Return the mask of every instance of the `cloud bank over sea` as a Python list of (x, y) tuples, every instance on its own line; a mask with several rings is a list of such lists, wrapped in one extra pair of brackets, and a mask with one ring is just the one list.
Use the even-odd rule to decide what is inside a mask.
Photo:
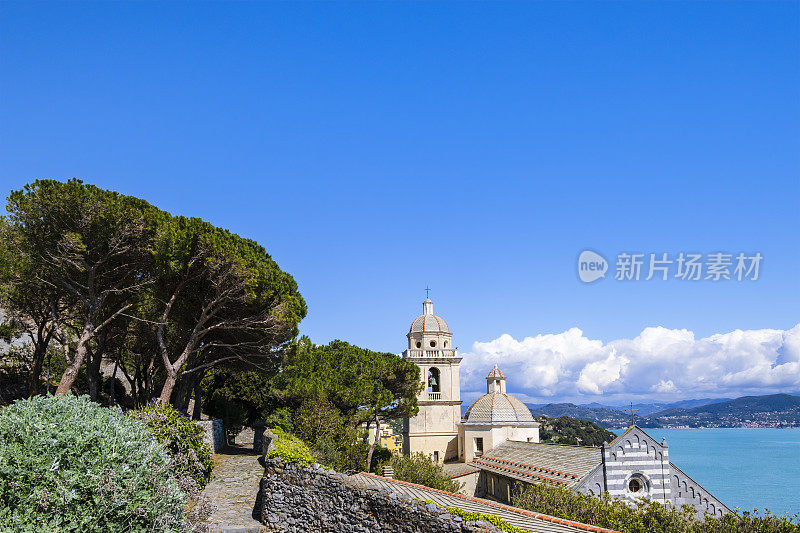
[(485, 392), (485, 376), (496, 363), (509, 378), (509, 391), (530, 403), (568, 402), (585, 403), (596, 401), (614, 404), (642, 400), (665, 401), (694, 398), (730, 397), (800, 391), (800, 323), (790, 329), (735, 330), (698, 339), (690, 330), (648, 326), (636, 338), (614, 340), (607, 343), (586, 337), (581, 329), (574, 327), (561, 333), (539, 335), (518, 340), (507, 334), (487, 342), (476, 342), (462, 357), (462, 400), (469, 401)]

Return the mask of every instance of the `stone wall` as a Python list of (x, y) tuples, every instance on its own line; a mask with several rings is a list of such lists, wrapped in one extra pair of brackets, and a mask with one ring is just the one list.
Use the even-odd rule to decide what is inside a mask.
[(213, 420), (195, 421), (203, 430), (202, 436), (203, 440), (209, 447), (213, 453), (220, 453), (224, 448), (226, 443), (224, 430), (222, 420), (218, 419)]
[(270, 532), (305, 532), (310, 531), (326, 533), (350, 532), (423, 533), (500, 533), (499, 529), (486, 522), (466, 522), (459, 517), (451, 515), (438, 506), (409, 498), (403, 498), (392, 492), (376, 489), (363, 490), (351, 483), (345, 475), (315, 467), (304, 467), (294, 464), (286, 464), (275, 458), (265, 460), (265, 473), (261, 488), (261, 520)]

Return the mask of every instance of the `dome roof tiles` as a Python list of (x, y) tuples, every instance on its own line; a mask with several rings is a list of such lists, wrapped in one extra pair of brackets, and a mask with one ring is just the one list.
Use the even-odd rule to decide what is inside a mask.
[(535, 422), (530, 411), (524, 403), (515, 397), (506, 393), (498, 392), (494, 392), (486, 394), (475, 401), (468, 409), (465, 415), (465, 423), (528, 423)]
[(449, 333), (449, 329), (447, 324), (444, 319), (436, 315), (430, 314), (424, 314), (419, 316), (413, 321), (410, 329), (410, 333), (418, 332)]

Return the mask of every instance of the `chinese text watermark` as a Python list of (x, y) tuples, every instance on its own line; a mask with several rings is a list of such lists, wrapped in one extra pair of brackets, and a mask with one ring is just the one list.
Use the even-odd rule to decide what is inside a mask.
[[(758, 281), (763, 256), (758, 252), (751, 254), (741, 252), (737, 254), (718, 252), (705, 254), (682, 252), (676, 254), (660, 253), (636, 253), (620, 252), (616, 257), (614, 272), (614, 279), (618, 281), (661, 280), (676, 279), (686, 281)], [(578, 257), (578, 275), (581, 281), (588, 283), (604, 278), (609, 265), (603, 256), (591, 250), (584, 250)]]

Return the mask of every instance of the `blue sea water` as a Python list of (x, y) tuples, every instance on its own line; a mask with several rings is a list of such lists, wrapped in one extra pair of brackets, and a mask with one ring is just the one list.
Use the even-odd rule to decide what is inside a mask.
[(778, 429), (711, 428), (707, 429), (644, 429), (647, 433), (659, 441), (663, 438), (667, 439), (670, 460), (732, 509), (738, 507), (743, 510), (768, 509), (776, 514), (791, 514), (800, 513), (800, 428)]

